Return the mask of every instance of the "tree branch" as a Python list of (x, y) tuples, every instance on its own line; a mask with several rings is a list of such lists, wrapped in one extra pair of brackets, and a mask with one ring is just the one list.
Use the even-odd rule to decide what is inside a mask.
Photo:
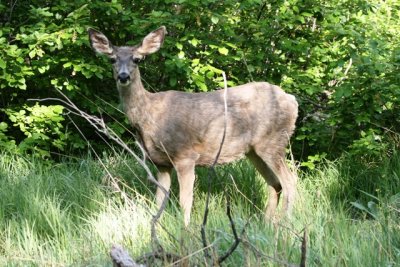
[(308, 238), (307, 235), (307, 228), (304, 228), (304, 231), (301, 246), (301, 256), (300, 267), (305, 267), (306, 265), (307, 247)]
[[(234, 235), (235, 241), (226, 253), (218, 259), (218, 263), (220, 264), (225, 260), (232, 254), (239, 244), (241, 240), (240, 239), (237, 234), (234, 222), (231, 215), (231, 209), (230, 198), (231, 197), (227, 196), (227, 215), (229, 219), (233, 235)], [(244, 231), (245, 227), (243, 230)]]
[(138, 264), (134, 261), (132, 259), (129, 255), (127, 251), (126, 251), (121, 247), (117, 245), (114, 245), (111, 250), (110, 253), (110, 257), (112, 258), (113, 266), (116, 267), (145, 267), (145, 265)]
[[(155, 215), (154, 213), (151, 223), (151, 236), (153, 243), (155, 243), (157, 248), (156, 251), (163, 251), (163, 248), (160, 243), (157, 236), (156, 231), (156, 225), (160, 218), (162, 213), (165, 209), (167, 202), (169, 198), (169, 193), (156, 179), (153, 175), (149, 168), (144, 161), (145, 157), (142, 158), (137, 155), (115, 132), (106, 125), (103, 119), (88, 114), (77, 107), (64, 93), (59, 90), (57, 90), (65, 100), (60, 99), (56, 98), (34, 99), (29, 99), (35, 101), (57, 101), (61, 102), (70, 113), (74, 114), (83, 118), (99, 132), (103, 134), (115, 142), (119, 145), (126, 151), (135, 158), (136, 161), (143, 167), (147, 174), (147, 178), (158, 187), (159, 187), (165, 196), (160, 208), (159, 209)], [(145, 151), (141, 145), (136, 141), (136, 145), (141, 149), (142, 153), (145, 153)]]
[(211, 180), (213, 174), (214, 178), (216, 176), (215, 167), (217, 163), (222, 150), (223, 145), (225, 140), (227, 125), (227, 114), (228, 110), (227, 105), (227, 94), (228, 90), (225, 72), (222, 72), (223, 77), (224, 81), (224, 89), (225, 87), (224, 96), (224, 128), (222, 137), (218, 152), (213, 163), (209, 169), (208, 174), (208, 190), (207, 194), (205, 210), (204, 211), (203, 222), (201, 226), (201, 234), (203, 245), (205, 255), (208, 259), (210, 256), (208, 252), (208, 246), (206, 238), (206, 234), (205, 230), (207, 222), (209, 209), (209, 204), (211, 189)]

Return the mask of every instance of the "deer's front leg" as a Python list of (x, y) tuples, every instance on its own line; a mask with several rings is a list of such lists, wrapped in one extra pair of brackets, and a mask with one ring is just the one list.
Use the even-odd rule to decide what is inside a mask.
[[(158, 168), (157, 179), (160, 184), (167, 192), (170, 190), (171, 182), (170, 173), (171, 175), (171, 168), (167, 167), (161, 167), (159, 166)], [(158, 207), (159, 209), (164, 201), (165, 195), (163, 191), (160, 187), (157, 187), (156, 196), (156, 203)]]
[(179, 196), (180, 198), (180, 204), (183, 210), (184, 214), (184, 222), (185, 226), (189, 226), (192, 205), (193, 201), (193, 192), (195, 177), (195, 162), (189, 159), (185, 159), (178, 162), (175, 162), (175, 166), (177, 173), (180, 190)]

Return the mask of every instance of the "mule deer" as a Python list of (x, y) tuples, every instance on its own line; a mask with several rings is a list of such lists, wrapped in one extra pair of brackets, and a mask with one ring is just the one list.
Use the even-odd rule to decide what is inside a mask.
[[(269, 198), (265, 214), (266, 218), (273, 216), (277, 207), (281, 193), (283, 193), (283, 210), (289, 214), (294, 201), (296, 188), (296, 176), (289, 169), (285, 162), (285, 149), (294, 130), (298, 111), (298, 105), (294, 96), (286, 93), (277, 86), (264, 82), (254, 82), (230, 88), (227, 95), (228, 112), (226, 122), (224, 118), (224, 90), (202, 93), (191, 93), (176, 91), (170, 91), (151, 93), (145, 90), (142, 84), (138, 64), (144, 57), (159, 50), (166, 34), (166, 28), (162, 26), (145, 37), (141, 43), (135, 46), (113, 46), (105, 35), (93, 29), (88, 29), (91, 46), (96, 52), (110, 57), (119, 94), (125, 113), (133, 127), (137, 129), (148, 156), (158, 167), (157, 180), (168, 192), (171, 183), (170, 176), (172, 168), (176, 170), (180, 189), (179, 198), (184, 214), (184, 224), (189, 225), (193, 196), (193, 190), (195, 178), (195, 166), (211, 166), (219, 149), (225, 123), (226, 123), (226, 135), (218, 161), (219, 164), (231, 162), (242, 157), (247, 156), (269, 185)], [(156, 193), (156, 202), (160, 206), (165, 196), (159, 187)]]

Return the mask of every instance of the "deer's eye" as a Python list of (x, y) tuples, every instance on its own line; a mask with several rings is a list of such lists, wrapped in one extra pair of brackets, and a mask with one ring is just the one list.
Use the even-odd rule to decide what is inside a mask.
[(140, 61), (140, 59), (138, 58), (132, 57), (132, 59), (133, 63), (138, 64)]
[(111, 64), (115, 64), (116, 62), (116, 58), (112, 57), (111, 59), (110, 57), (110, 62)]

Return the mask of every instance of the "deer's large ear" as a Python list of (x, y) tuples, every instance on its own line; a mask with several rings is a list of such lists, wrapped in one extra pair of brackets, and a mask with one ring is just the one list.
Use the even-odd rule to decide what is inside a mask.
[(146, 55), (151, 54), (159, 50), (164, 40), (165, 34), (167, 33), (166, 28), (165, 26), (161, 26), (161, 27), (154, 31), (148, 34), (143, 40), (141, 44), (138, 48), (137, 51), (143, 55)]
[(95, 52), (102, 54), (104, 54), (110, 56), (113, 52), (113, 47), (111, 43), (106, 36), (102, 33), (93, 29), (89, 28), (88, 30), (90, 42), (91, 46)]

